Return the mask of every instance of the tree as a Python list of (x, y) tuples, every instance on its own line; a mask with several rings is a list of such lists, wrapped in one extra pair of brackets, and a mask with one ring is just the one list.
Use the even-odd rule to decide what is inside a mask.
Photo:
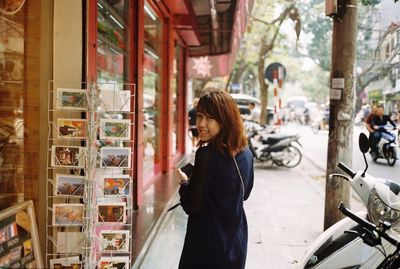
[(331, 63), (332, 34), (332, 22), (329, 18), (325, 16), (325, 0), (312, 0), (308, 2), (305, 2), (302, 6), (301, 13), (305, 16), (307, 16), (307, 20), (304, 20), (303, 26), (303, 30), (307, 35), (311, 36), (310, 41), (307, 47), (308, 54), (307, 56), (315, 62), (322, 70), (326, 71), (330, 71)]
[[(377, 12), (376, 5), (380, 3), (380, 0), (362, 0), (362, 6), (359, 6), (358, 18), (359, 22), (357, 44), (357, 69), (362, 71), (357, 74), (356, 87), (356, 95), (359, 96), (370, 83), (381, 78), (389, 75), (396, 66), (399, 66), (399, 62), (395, 60), (395, 55), (399, 53), (399, 43), (396, 47), (392, 56), (385, 62), (380, 61), (379, 53), (382, 48), (383, 43), (388, 34), (390, 34), (390, 29), (386, 29), (382, 32), (379, 32), (378, 42), (372, 43), (374, 28), (377, 28), (374, 18)], [(304, 23), (304, 33), (311, 35), (310, 42), (308, 46), (308, 55), (324, 70), (330, 70), (330, 58), (332, 23), (324, 14), (323, 9), (325, 5), (325, 0), (312, 0), (302, 5), (301, 14), (307, 14), (308, 18)], [(356, 98), (356, 112), (361, 106), (361, 98)]]
[[(285, 19), (289, 18), (295, 22), (295, 27), (297, 36), (301, 35), (300, 34), (301, 23), (299, 14), (294, 2), (289, 0), (287, 5), (275, 4), (282, 8), (283, 6), (283, 11), (276, 18), (271, 21), (266, 21), (262, 16), (264, 13), (263, 9), (257, 1), (256, 5), (253, 9), (254, 13), (252, 14), (251, 27), (254, 28), (262, 29), (258, 52), (257, 66), (258, 76), (258, 81), (260, 86), (261, 100), (261, 111), (260, 122), (266, 122), (268, 98), (268, 91), (269, 85), (265, 81), (264, 77), (265, 65), (265, 60), (271, 53), (274, 48), (276, 42), (282, 25)], [(273, 9), (274, 4), (268, 6), (268, 8)], [(260, 25), (260, 23), (263, 27), (254, 26), (255, 24)]]
[[(371, 82), (378, 80), (382, 78), (390, 75), (393, 69), (400, 66), (400, 61), (398, 56), (400, 53), (400, 46), (399, 42), (395, 47), (393, 47), (387, 58), (384, 60), (381, 59), (381, 51), (387, 49), (384, 48), (384, 44), (387, 39), (389, 35), (395, 33), (396, 29), (395, 27), (389, 27), (382, 31), (378, 31), (378, 40), (374, 48), (367, 50), (364, 55), (358, 55), (362, 60), (362, 56), (367, 61), (360, 61), (363, 65), (362, 70), (357, 76), (357, 88), (356, 86), (357, 95), (360, 95)], [(375, 31), (370, 27), (362, 27), (367, 31)], [(368, 59), (368, 55), (372, 55), (372, 57)]]

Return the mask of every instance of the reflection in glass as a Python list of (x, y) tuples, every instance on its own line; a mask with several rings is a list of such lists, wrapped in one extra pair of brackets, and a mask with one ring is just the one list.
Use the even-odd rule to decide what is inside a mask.
[[(122, 0), (118, 1), (110, 0), (98, 0), (97, 9), (97, 60), (96, 58), (98, 88), (101, 92), (101, 103), (99, 109), (102, 114), (98, 114), (101, 118), (110, 119), (118, 119), (129, 118), (128, 114), (117, 113), (120, 111), (129, 112), (131, 108), (130, 91), (132, 89), (121, 85), (129, 80), (128, 76), (129, 72), (129, 27), (128, 20), (129, 0)], [(129, 146), (128, 143), (123, 144), (121, 141), (105, 139), (100, 139), (100, 146)]]
[(176, 44), (175, 47), (175, 56), (173, 64), (173, 72), (174, 78), (172, 81), (172, 85), (173, 107), (173, 116), (172, 137), (172, 155), (173, 155), (177, 154), (178, 150), (179, 137), (178, 128), (178, 114), (179, 105), (178, 107), (179, 95), (179, 76), (180, 54), (180, 48), (178, 44)]
[(162, 25), (154, 10), (146, 2), (144, 7), (145, 11), (145, 26), (144, 24), (145, 31), (144, 66), (143, 78), (144, 86), (143, 111), (144, 113), (144, 131), (143, 135), (144, 139), (144, 165), (145, 175), (150, 176), (156, 171), (161, 159), (160, 121), (161, 101), (161, 65), (162, 31)]
[(24, 8), (16, 9), (12, 9), (11, 2), (6, 0), (2, 5), (0, 0), (0, 8), (4, 11), (8, 11), (14, 14), (11, 16), (4, 15), (5, 13), (0, 13), (0, 210), (8, 207), (14, 203), (23, 201), (24, 185), (24, 173), (23, 169), (24, 161), (24, 83), (24, 61), (25, 53), (24, 49), (25, 19), (26, 16)]
[(127, 81), (128, 53), (128, 44), (127, 40), (128, 32), (126, 10), (128, 5), (127, 0), (123, 1), (100, 0), (98, 1), (97, 34), (97, 72), (98, 82), (119, 83)]

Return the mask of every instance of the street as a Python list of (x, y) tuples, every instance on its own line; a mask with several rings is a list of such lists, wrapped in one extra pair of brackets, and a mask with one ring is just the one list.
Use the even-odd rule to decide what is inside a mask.
[[(285, 126), (281, 130), (282, 133), (299, 133), (301, 136), (300, 141), (303, 146), (304, 153), (310, 157), (314, 163), (325, 170), (327, 161), (328, 131), (319, 131), (316, 135), (312, 132), (310, 127), (306, 126), (292, 125)], [(388, 166), (386, 160), (380, 159), (376, 162), (373, 161), (368, 152), (366, 156), (369, 168), (368, 169), (368, 173), (373, 176), (390, 179), (400, 183), (400, 162), (398, 159), (394, 167)], [(351, 166), (354, 171), (365, 169), (365, 165), (364, 160), (358, 146), (358, 138), (361, 131), (367, 134), (366, 128), (354, 127), (353, 138), (353, 156), (352, 160), (353, 162)], [(398, 146), (397, 156), (399, 157), (400, 152)]]

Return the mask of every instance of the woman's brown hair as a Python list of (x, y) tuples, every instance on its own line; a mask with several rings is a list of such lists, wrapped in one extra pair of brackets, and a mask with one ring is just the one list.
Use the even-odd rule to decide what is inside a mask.
[[(217, 149), (223, 153), (226, 149), (232, 157), (233, 156), (244, 150), (247, 144), (247, 140), (244, 132), (244, 128), (242, 119), (237, 105), (233, 98), (227, 93), (227, 92), (213, 88), (208, 90), (208, 92), (200, 98), (197, 107), (197, 111), (211, 117), (217, 121), (221, 128), (220, 131), (210, 143)], [(202, 146), (205, 142), (200, 141), (198, 146)]]

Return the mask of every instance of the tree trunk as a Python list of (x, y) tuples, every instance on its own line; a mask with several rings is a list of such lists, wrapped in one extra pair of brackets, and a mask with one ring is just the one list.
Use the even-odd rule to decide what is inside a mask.
[[(268, 102), (268, 84), (265, 83), (264, 73), (265, 67), (264, 57), (261, 57), (261, 54), (259, 58), (260, 60), (258, 64), (258, 77), (260, 88), (260, 98), (261, 104), (260, 119), (260, 123), (262, 124), (266, 124), (267, 122), (267, 109), (266, 109)], [(263, 52), (262, 50), (260, 54)]]
[(260, 116), (260, 123), (262, 124), (266, 124), (267, 122), (267, 116), (268, 94), (268, 90), (269, 86), (265, 81), (264, 73), (265, 71), (265, 59), (269, 51), (271, 51), (273, 47), (273, 44), (267, 44), (267, 34), (265, 34), (262, 39), (262, 44), (263, 44), (260, 49), (259, 55), (258, 68), (258, 77), (260, 88), (260, 99), (261, 103)]
[(324, 229), (326, 229), (338, 221), (344, 217), (338, 210), (338, 206), (340, 202), (344, 202), (349, 208), (349, 185), (335, 177), (329, 178), (330, 174), (337, 170), (337, 166), (338, 162), (342, 162), (351, 167), (352, 165), (352, 148), (354, 108), (354, 85), (355, 81), (354, 74), (356, 51), (357, 15), (357, 0), (349, 0), (346, 5), (346, 10), (341, 20), (334, 20), (333, 29), (332, 56), (331, 78), (344, 78), (345, 82), (344, 88), (342, 91), (341, 100), (331, 100), (330, 105), (329, 134), (327, 164), (326, 184), (325, 213)]

